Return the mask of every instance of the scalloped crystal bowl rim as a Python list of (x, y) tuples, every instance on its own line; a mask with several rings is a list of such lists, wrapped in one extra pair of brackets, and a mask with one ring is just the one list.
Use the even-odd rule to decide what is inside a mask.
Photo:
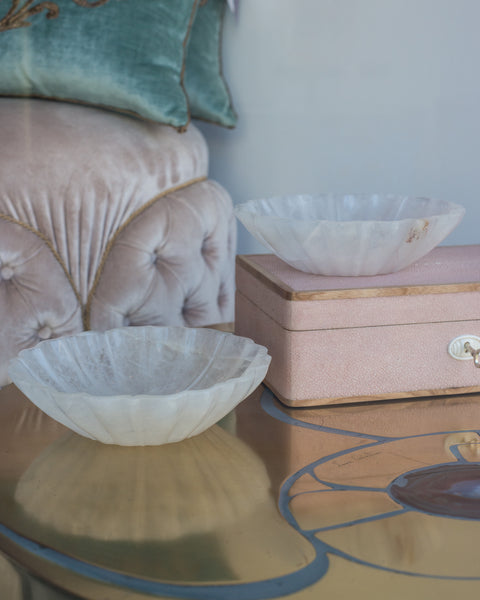
[[(242, 381), (249, 378), (247, 374), (255, 368), (263, 368), (265, 363), (269, 364), (270, 360), (267, 349), (248, 338), (235, 335), (236, 339), (242, 339), (246, 345), (257, 349), (250, 363), (243, 373), (238, 376), (229, 378), (218, 382), (209, 387), (192, 389), (183, 389), (170, 394), (154, 393), (123, 394), (113, 393), (109, 395), (92, 393), (87, 391), (63, 392), (52, 386), (40, 381), (33, 376), (17, 378), (17, 381), (22, 380), (48, 391), (53, 390), (59, 399), (68, 398), (80, 399), (85, 396), (98, 399), (101, 403), (103, 398), (108, 399), (114, 397), (118, 400), (138, 400), (156, 397), (168, 400), (173, 400), (180, 395), (184, 395), (189, 393), (196, 394), (201, 394), (207, 391), (212, 391), (232, 382)], [(155, 329), (157, 326), (142, 326), (140, 327), (123, 327), (107, 330), (103, 332), (97, 331), (84, 331), (80, 333), (42, 341), (34, 346), (20, 351), (18, 355), (9, 361), (9, 368), (20, 362), (26, 364), (25, 357), (32, 353), (38, 353), (43, 345), (49, 345), (72, 338), (91, 336), (100, 337), (110, 333), (124, 330)], [(158, 326), (160, 328), (199, 331), (204, 331), (208, 328), (191, 328), (179, 326)], [(216, 330), (208, 330), (215, 332), (220, 337), (234, 335)]]
[[(236, 216), (246, 212), (259, 218), (297, 223), (311, 222), (312, 224), (331, 223), (336, 225), (349, 224), (356, 224), (360, 225), (373, 223), (380, 224), (388, 224), (405, 222), (420, 219), (459, 215), (465, 214), (465, 207), (456, 203), (423, 196), (413, 196), (397, 194), (356, 193), (340, 194), (327, 194), (292, 194), (255, 199), (236, 205), (234, 211)], [(397, 218), (385, 219), (339, 219), (329, 218), (309, 219), (293, 218), (272, 213), (268, 214), (251, 210), (259, 207), (261, 202), (265, 201), (282, 203), (297, 198), (301, 198), (310, 201), (320, 201), (324, 202), (330, 199), (344, 200), (349, 197), (366, 201), (372, 198), (393, 199), (401, 199), (409, 201), (429, 201), (443, 207), (443, 211), (435, 212), (431, 214)]]

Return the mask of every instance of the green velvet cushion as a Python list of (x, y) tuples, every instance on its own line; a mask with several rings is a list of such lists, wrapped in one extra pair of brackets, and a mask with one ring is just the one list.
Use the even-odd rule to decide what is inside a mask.
[(132, 113), (148, 119), (182, 128), (189, 122), (188, 104), (183, 85), (183, 75), (186, 45), (197, 6), (197, 0), (53, 0), (49, 2), (38, 0), (2, 0), (0, 4), (0, 96), (30, 96), (75, 101)]
[(185, 73), (185, 87), (190, 105), (191, 115), (193, 117), (212, 122), (228, 127), (233, 127), (236, 123), (237, 118), (232, 105), (230, 94), (222, 73), (221, 57), (222, 27), (224, 13), (226, 4), (226, 0), (208, 0), (200, 3), (192, 29), (188, 46)]

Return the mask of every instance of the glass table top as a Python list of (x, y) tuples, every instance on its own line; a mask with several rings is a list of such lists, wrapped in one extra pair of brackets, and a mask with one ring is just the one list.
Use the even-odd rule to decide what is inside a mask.
[(480, 395), (457, 396), (310, 409), (289, 409), (280, 404), (267, 388), (261, 387), (222, 421), (199, 436), (175, 444), (135, 448), (104, 445), (76, 435), (41, 412), (12, 385), (0, 390), (0, 597), (14, 600), (26, 598), (122, 600), (153, 597), (164, 598), (250, 600), (286, 597), (298, 599), (343, 598), (353, 595), (357, 598), (443, 598), (476, 592), (480, 583), (480, 562), (476, 552), (480, 529)]

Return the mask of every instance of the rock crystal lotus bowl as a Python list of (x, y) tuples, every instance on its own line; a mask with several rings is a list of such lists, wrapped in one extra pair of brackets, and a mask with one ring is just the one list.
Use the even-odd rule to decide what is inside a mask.
[(460, 222), (466, 212), (462, 206), (444, 201), (395, 195), (346, 195), (327, 194), (323, 195), (297, 195), (255, 200), (236, 206), (235, 215), (254, 237), (293, 268), (309, 273), (331, 276), (371, 276), (390, 273), (403, 269), (427, 254), (444, 239)]
[(32, 348), (21, 351), (9, 364), (9, 375), (15, 385), (43, 412), (80, 435), (105, 443), (132, 446), (156, 445), (179, 441), (199, 434), (221, 419), (254, 390), (263, 380), (271, 360), (266, 349), (249, 339), (210, 329), (199, 328), (146, 326), (117, 328), (104, 332), (88, 332), (41, 342)]

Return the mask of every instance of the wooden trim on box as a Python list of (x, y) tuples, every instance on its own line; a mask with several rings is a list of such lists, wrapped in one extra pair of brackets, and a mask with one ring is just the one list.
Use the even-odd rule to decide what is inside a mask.
[(402, 286), (338, 289), (322, 290), (296, 291), (251, 259), (263, 255), (237, 255), (235, 262), (251, 275), (282, 298), (291, 301), (308, 301), (338, 299), (345, 299), (379, 297), (406, 296), (480, 291), (480, 282), (471, 282), (448, 284), (433, 284)]
[(265, 379), (264, 383), (281, 403), (291, 408), (301, 408), (360, 403), (390, 400), (401, 400), (425, 397), (467, 394), (480, 392), (480, 386), (475, 386), (459, 387), (429, 390), (418, 390), (403, 392), (395, 392), (377, 395), (367, 395), (347, 397), (320, 398), (293, 400), (288, 399), (281, 395), (269, 381)]
[(236, 264), (240, 266), (251, 275), (262, 283), (268, 288), (273, 291), (281, 297), (290, 300), (292, 296), (298, 293), (292, 288), (266, 270), (251, 259), (262, 255), (254, 254), (256, 255), (236, 255)]

